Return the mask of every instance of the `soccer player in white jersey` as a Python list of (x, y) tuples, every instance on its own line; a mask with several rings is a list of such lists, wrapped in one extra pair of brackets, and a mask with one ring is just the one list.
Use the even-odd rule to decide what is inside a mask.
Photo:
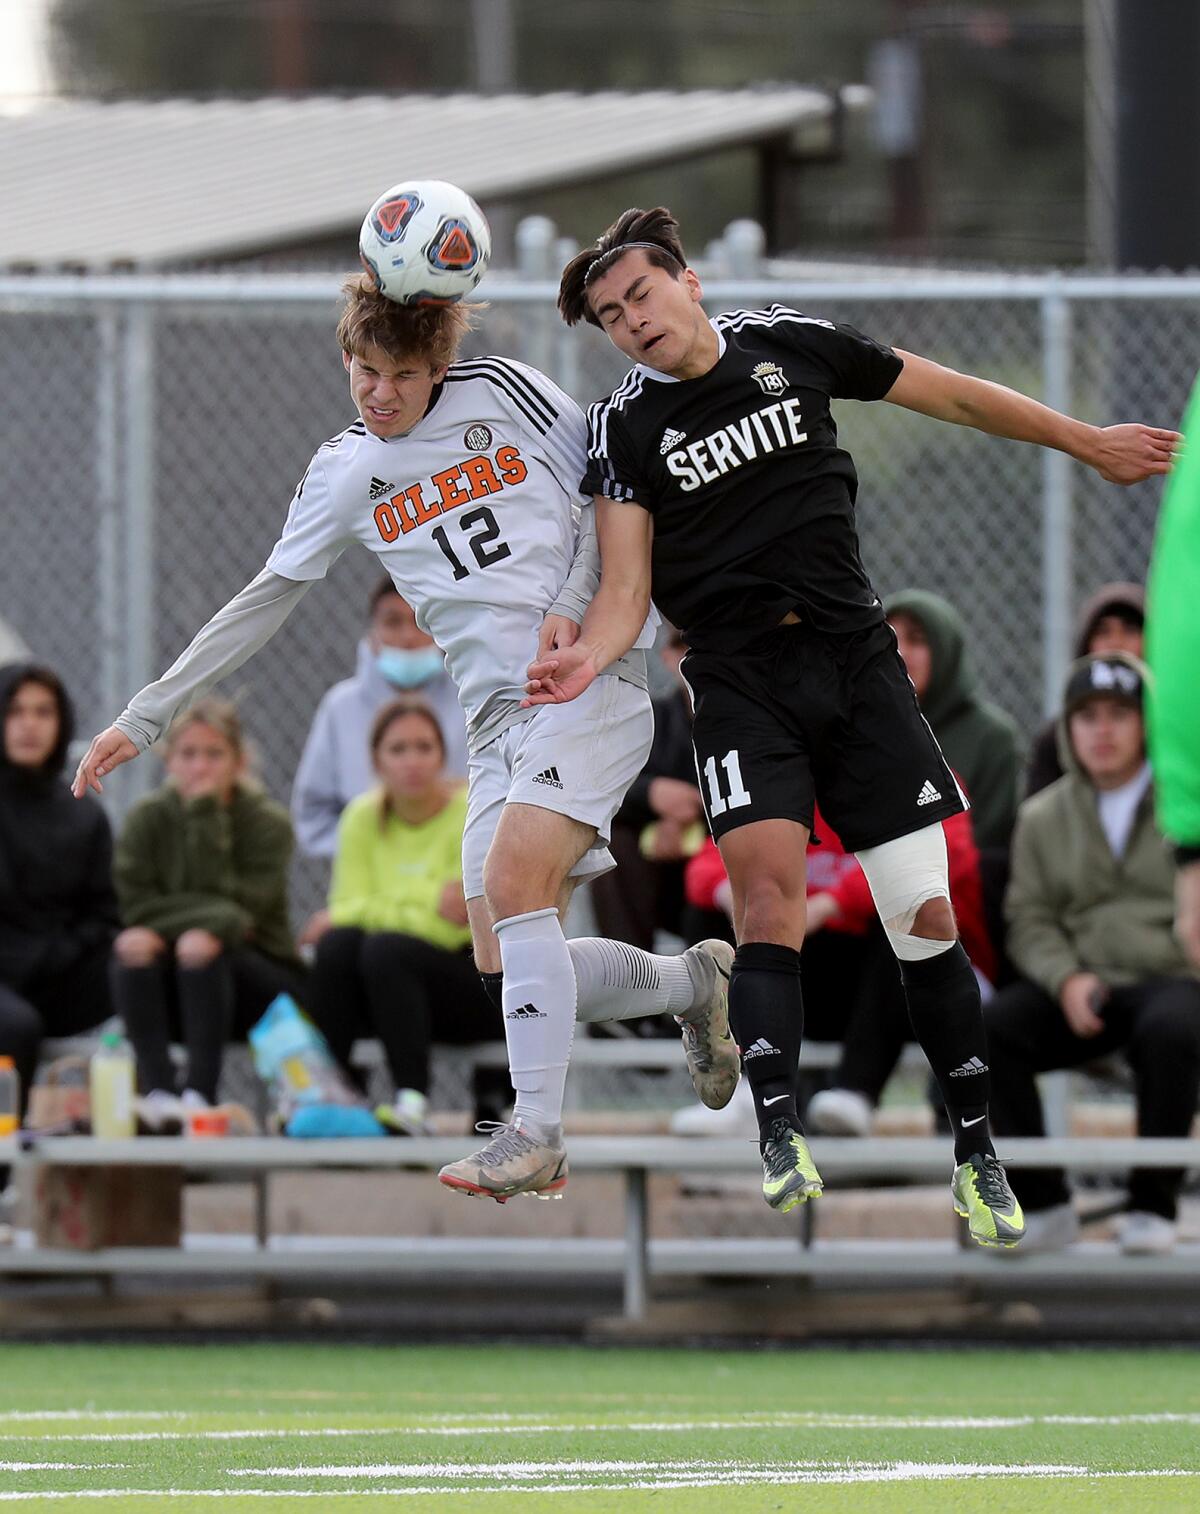
[(648, 753), (653, 726), (642, 650), (654, 637), (651, 622), (576, 705), (536, 709), (523, 702), (526, 667), (534, 655), (570, 646), (599, 579), (590, 504), (578, 491), (585, 470), (586, 424), (581, 410), (542, 373), (496, 356), (454, 361), (472, 316), (468, 306), (401, 308), (357, 276), (348, 281), (338, 335), (359, 420), (317, 449), (292, 500), (284, 529), (262, 572), (208, 623), (164, 676), (137, 694), (117, 721), (94, 739), (75, 776), (77, 796), (156, 741), (183, 702), (240, 665), (274, 633), (309, 588), (355, 542), (375, 553), (444, 653), (467, 717), (470, 753), (468, 815), (463, 844), (464, 882), (477, 966), (503, 1013), (516, 1102), (512, 1119), (478, 1152), (441, 1170), (441, 1180), (454, 1189), (504, 1200), (520, 1192), (552, 1197), (566, 1185), (567, 1165), (561, 1130), (563, 1093), (575, 1018), (600, 1020), (671, 1011), (679, 1017), (690, 1071), (699, 1096), (713, 1108), (729, 1102), (738, 1076), (738, 1057), (727, 1029), (726, 984), (732, 952), (723, 942), (702, 943), (676, 959), (600, 939), (566, 942), (560, 921), (574, 885), (614, 865), (605, 845), (614, 813)]

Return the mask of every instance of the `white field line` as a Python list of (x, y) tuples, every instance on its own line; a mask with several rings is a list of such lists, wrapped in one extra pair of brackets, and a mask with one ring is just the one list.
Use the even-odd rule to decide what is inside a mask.
[[(457, 1438), (481, 1436), (605, 1433), (648, 1433), (806, 1429), (978, 1431), (1050, 1426), (1081, 1427), (1143, 1425), (1200, 1425), (1200, 1412), (1169, 1412), (1114, 1415), (1035, 1415), (971, 1417), (922, 1417), (855, 1415), (816, 1411), (768, 1416), (748, 1416), (719, 1420), (659, 1420), (562, 1423), (513, 1423), (509, 1416), (460, 1424), (428, 1424), (351, 1427), (295, 1427), (213, 1430), (139, 1431), (5, 1435), (0, 1431), (0, 1441), (120, 1443), (161, 1440), (330, 1438), (385, 1435)], [(182, 1411), (118, 1414), (107, 1411), (59, 1411), (55, 1418), (108, 1421), (112, 1419), (183, 1419), (197, 1417)], [(24, 1411), (7, 1418), (35, 1422), (49, 1416)]]
[(0, 1461), (0, 1471), (7, 1472), (52, 1471), (66, 1470), (87, 1472), (103, 1469), (126, 1469), (127, 1463), (96, 1463), (82, 1464), (66, 1462), (22, 1461)]
[[(546, 1484), (538, 1487), (503, 1485), (488, 1487), (475, 1484), (327, 1489), (232, 1488), (228, 1489), (140, 1489), (136, 1488), (16, 1491), (0, 1491), (0, 1502), (82, 1499), (285, 1498), (289, 1500), (305, 1498), (333, 1499), (340, 1498), (506, 1494), (541, 1495), (592, 1492), (675, 1490), (740, 1485), (728, 1477), (706, 1477), (700, 1474), (693, 1477), (625, 1482)], [(1172, 1469), (1097, 1472), (1086, 1468), (899, 1463), (891, 1466), (867, 1466), (774, 1472), (770, 1478), (771, 1485), (944, 1481), (998, 1477), (1055, 1480), (1082, 1476), (1090, 1479), (1123, 1480), (1154, 1478), (1194, 1478), (1200, 1474)], [(742, 1485), (760, 1484), (766, 1479), (743, 1476)]]

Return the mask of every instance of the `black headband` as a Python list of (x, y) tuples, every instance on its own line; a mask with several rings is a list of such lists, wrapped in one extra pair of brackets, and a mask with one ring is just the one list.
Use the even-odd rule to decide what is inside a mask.
[(610, 264), (627, 251), (639, 248), (653, 250), (666, 255), (682, 267), (687, 266), (670, 249), (658, 243), (647, 241), (633, 241), (624, 243), (605, 249), (589, 267), (584, 278), (584, 287), (603, 270), (605, 264)]

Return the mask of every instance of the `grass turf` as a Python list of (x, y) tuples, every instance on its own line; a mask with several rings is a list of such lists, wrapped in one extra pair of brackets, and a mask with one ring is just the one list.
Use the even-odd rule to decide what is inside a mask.
[(105, 1346), (23, 1345), (0, 1347), (0, 1502), (31, 1510), (84, 1506), (129, 1511), (404, 1509), (416, 1514), (570, 1508), (575, 1514), (802, 1510), (938, 1514), (942, 1511), (1200, 1510), (1200, 1368), (1190, 1351), (742, 1352), (497, 1346), (396, 1348), (324, 1345)]

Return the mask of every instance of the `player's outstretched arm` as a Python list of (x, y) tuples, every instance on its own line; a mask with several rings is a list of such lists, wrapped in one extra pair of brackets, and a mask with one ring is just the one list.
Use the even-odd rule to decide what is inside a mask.
[(1066, 453), (1094, 469), (1109, 482), (1129, 485), (1170, 471), (1172, 459), (1183, 437), (1176, 431), (1133, 423), (1101, 428), (1085, 424), (1002, 385), (956, 372), (925, 358), (896, 349), (905, 366), (885, 398), (890, 402), (943, 421), (969, 426), (989, 434), (1050, 447)]
[(274, 634), (315, 580), (296, 581), (265, 570), (212, 617), (163, 677), (140, 691), (115, 723), (94, 739), (76, 772), (71, 791), (79, 798), (90, 788), (102, 793), (101, 779), (119, 765), (134, 758), (157, 740), (182, 705), (240, 666)]
[(650, 609), (650, 555), (653, 525), (651, 514), (633, 503), (616, 503), (598, 496), (595, 501), (596, 521), (602, 567), (600, 585), (583, 619), (578, 638), (569, 647), (561, 648), (529, 665), (525, 705), (566, 702), (582, 693), (602, 670), (633, 647)]

